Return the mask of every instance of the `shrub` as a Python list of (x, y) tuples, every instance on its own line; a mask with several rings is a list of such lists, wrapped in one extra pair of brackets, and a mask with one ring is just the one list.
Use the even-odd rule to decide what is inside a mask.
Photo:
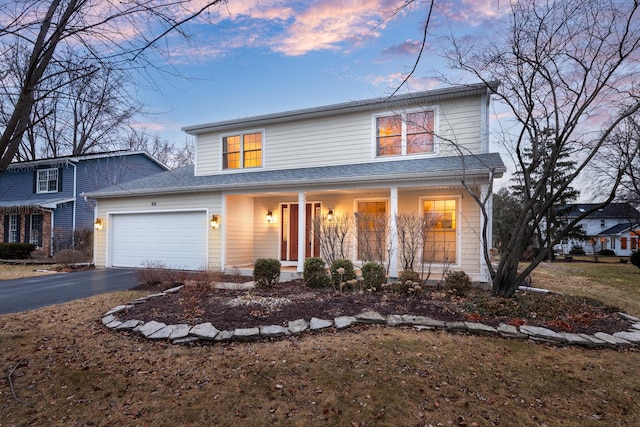
[(255, 261), (253, 275), (257, 288), (272, 288), (278, 283), (280, 276), (281, 263), (277, 259), (269, 258), (260, 258)]
[(569, 252), (569, 254), (574, 255), (585, 255), (585, 252), (583, 248), (579, 246), (573, 246)]
[(145, 284), (152, 285), (167, 284), (171, 286), (176, 286), (184, 284), (186, 282), (188, 275), (185, 271), (179, 270), (171, 269), (164, 263), (160, 261), (152, 261), (146, 260), (142, 262), (142, 268), (136, 271), (136, 277), (138, 282)]
[(633, 251), (631, 254), (629, 259), (632, 264), (637, 267), (640, 268), (640, 251)]
[(599, 251), (598, 250), (598, 255), (605, 256), (615, 256), (615, 251), (610, 249), (603, 249)]
[(471, 280), (467, 274), (463, 271), (449, 271), (446, 275), (445, 280), (447, 289), (454, 294), (458, 296), (466, 296), (472, 288), (472, 284)]
[(380, 289), (382, 284), (385, 283), (386, 279), (385, 270), (383, 266), (377, 263), (371, 262), (367, 262), (362, 266), (363, 286), (366, 289), (372, 289), (370, 288)]
[(57, 252), (53, 255), (53, 261), (58, 264), (65, 266), (70, 266), (75, 264), (82, 263), (88, 261), (86, 254), (80, 251), (72, 249), (64, 249)]
[(310, 257), (305, 260), (303, 270), (303, 278), (306, 285), (312, 288), (323, 288), (331, 286), (331, 278), (326, 273), (325, 263), (324, 260), (318, 257)]
[(0, 259), (25, 259), (29, 258), (31, 252), (32, 252), (36, 249), (36, 245), (25, 243), (0, 243)]
[(420, 283), (420, 274), (417, 272), (410, 270), (403, 270), (399, 276), (398, 281), (400, 283), (406, 283), (407, 281), (416, 282)]
[[(341, 282), (346, 282), (355, 279), (356, 275), (354, 271), (354, 266), (351, 260), (347, 259), (335, 259), (331, 264), (330, 268), (332, 280), (333, 284), (335, 288), (339, 288)], [(345, 269), (344, 270), (341, 275), (338, 271), (339, 268)]]

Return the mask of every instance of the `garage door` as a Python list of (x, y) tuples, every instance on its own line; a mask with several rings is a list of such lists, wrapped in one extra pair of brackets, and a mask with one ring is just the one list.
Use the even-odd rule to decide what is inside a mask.
[(138, 267), (153, 262), (161, 262), (170, 268), (196, 270), (202, 269), (206, 264), (207, 222), (206, 211), (192, 212), (150, 213), (140, 214), (115, 214), (111, 216), (111, 243), (110, 247), (111, 263), (112, 267)]

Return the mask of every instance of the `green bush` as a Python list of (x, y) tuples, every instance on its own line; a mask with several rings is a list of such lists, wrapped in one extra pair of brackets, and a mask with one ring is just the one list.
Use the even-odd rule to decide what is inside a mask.
[(375, 288), (376, 290), (380, 289), (382, 284), (386, 282), (386, 277), (385, 270), (383, 266), (377, 263), (372, 262), (368, 262), (363, 265), (362, 269), (363, 283), (363, 288), (368, 289)]
[(472, 288), (472, 284), (471, 280), (467, 274), (463, 271), (449, 271), (446, 275), (445, 280), (447, 289), (457, 296), (466, 296)]
[(406, 270), (402, 271), (398, 278), (398, 282), (401, 283), (406, 283), (407, 281), (416, 282), (420, 283), (420, 274), (417, 272), (410, 270)]
[(331, 279), (326, 272), (324, 260), (318, 257), (310, 257), (305, 260), (303, 270), (303, 278), (306, 285), (313, 288), (323, 288), (331, 286)]
[(635, 266), (639, 268), (640, 268), (640, 251), (633, 251), (630, 256), (630, 262)]
[(253, 275), (256, 287), (261, 288), (272, 288), (278, 283), (280, 276), (281, 263), (277, 259), (267, 258), (260, 258), (255, 261)]
[(598, 250), (598, 255), (603, 256), (615, 256), (615, 251), (610, 249), (603, 249), (599, 251)]
[(36, 249), (36, 245), (32, 244), (24, 243), (0, 243), (0, 259), (26, 259), (30, 257), (30, 253)]
[[(332, 280), (333, 284), (335, 288), (339, 288), (341, 281), (346, 282), (356, 278), (356, 275), (354, 271), (354, 266), (351, 260), (347, 259), (335, 259), (331, 264), (330, 268)], [(342, 275), (338, 273), (339, 268), (345, 269)]]

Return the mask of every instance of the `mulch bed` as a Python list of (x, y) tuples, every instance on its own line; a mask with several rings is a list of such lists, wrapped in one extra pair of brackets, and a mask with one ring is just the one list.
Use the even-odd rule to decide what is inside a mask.
[[(371, 310), (383, 315), (396, 314), (412, 314), (445, 321), (472, 321), (494, 326), (503, 323), (519, 326), (523, 325), (542, 326), (558, 331), (592, 334), (598, 332), (613, 333), (628, 328), (628, 322), (616, 314), (619, 310), (591, 299), (555, 294), (519, 292), (511, 299), (492, 298), (488, 291), (474, 289), (465, 297), (458, 297), (442, 289), (426, 288), (421, 294), (412, 296), (401, 292), (337, 292), (332, 289), (310, 289), (298, 281), (285, 282), (272, 289), (230, 290), (220, 290), (204, 285), (187, 284), (177, 293), (150, 299), (129, 309), (121, 315), (121, 319), (137, 319), (146, 322), (153, 320), (170, 324), (211, 322), (217, 329), (228, 330), (266, 325), (287, 325), (291, 320), (316, 318), (331, 319), (340, 316), (348, 316)], [(140, 285), (137, 289), (155, 293), (174, 285)], [(228, 275), (222, 280), (238, 282), (252, 279)]]

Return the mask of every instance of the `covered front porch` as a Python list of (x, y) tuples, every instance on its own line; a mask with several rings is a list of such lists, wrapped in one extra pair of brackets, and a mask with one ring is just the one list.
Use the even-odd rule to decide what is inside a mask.
[[(301, 278), (305, 259), (319, 256), (329, 263), (331, 258), (349, 258), (357, 267), (367, 261), (379, 262), (386, 266), (389, 278), (397, 278), (400, 272), (407, 268), (439, 275), (446, 269), (463, 270), (475, 280), (486, 281), (486, 273), (481, 261), (482, 241), (480, 237), (483, 221), (479, 207), (461, 185), (423, 185), (362, 186), (358, 188), (332, 188), (290, 192), (250, 193), (223, 193), (220, 218), (221, 270), (233, 274), (252, 275), (253, 262), (259, 258), (276, 258), (282, 263), (281, 280)], [(435, 210), (443, 220), (432, 226), (432, 244), (439, 248), (429, 255), (422, 253), (408, 266), (406, 257), (402, 256), (406, 245), (405, 238), (398, 231), (397, 219), (408, 216), (422, 217)], [(330, 243), (318, 228), (328, 224), (339, 230), (338, 243)], [(373, 224), (371, 217), (383, 218), (383, 224)], [(478, 191), (487, 189), (478, 185)]]

